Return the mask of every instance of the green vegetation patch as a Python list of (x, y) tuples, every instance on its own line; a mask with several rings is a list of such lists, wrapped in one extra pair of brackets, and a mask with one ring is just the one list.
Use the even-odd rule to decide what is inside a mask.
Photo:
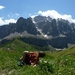
[(40, 58), (40, 63), (36, 66), (35, 67), (27, 65), (21, 66), (23, 67), (18, 66), (19, 59), (22, 55), (24, 50), (25, 52), (25, 50), (32, 51), (39, 51), (39, 50), (35, 48), (35, 47), (23, 42), (23, 41), (16, 39), (12, 40), (14, 41), (9, 41), (9, 42), (2, 46), (0, 46), (0, 75), (75, 75), (75, 46), (74, 46), (62, 51), (54, 51), (56, 52), (45, 51), (46, 55), (44, 58)]

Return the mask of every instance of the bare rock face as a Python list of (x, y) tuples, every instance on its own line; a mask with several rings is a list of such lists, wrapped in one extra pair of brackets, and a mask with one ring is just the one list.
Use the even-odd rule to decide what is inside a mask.
[[(19, 18), (16, 23), (10, 23), (7, 25), (0, 26), (0, 42), (3, 38), (4, 39), (20, 36), (24, 37), (31, 36), (36, 37), (33, 39), (32, 37), (30, 41), (28, 39), (27, 41), (25, 40), (25, 42), (29, 42), (28, 41), (39, 46), (42, 44), (42, 46), (49, 45), (50, 45), (56, 48), (64, 48), (68, 46), (68, 44), (75, 44), (75, 25), (74, 23), (70, 23), (69, 21), (62, 19), (52, 19), (51, 17), (41, 16), (37, 16), (33, 18), (28, 18), (26, 19), (22, 17)], [(43, 43), (44, 41), (45, 43), (45, 44)], [(24, 38), (26, 39), (28, 38)], [(39, 39), (37, 39), (38, 37)], [(40, 41), (38, 40), (40, 39)]]

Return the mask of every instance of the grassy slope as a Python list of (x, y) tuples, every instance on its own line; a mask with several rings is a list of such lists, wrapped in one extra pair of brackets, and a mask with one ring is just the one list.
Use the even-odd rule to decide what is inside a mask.
[(74, 46), (67, 48), (67, 49), (55, 52), (50, 53), (46, 53), (49, 55), (55, 58), (59, 58), (60, 56), (69, 55), (75, 55), (75, 46)]
[[(56, 52), (51, 52), (53, 53), (47, 52), (46, 51), (46, 56), (42, 59), (40, 60), (45, 60), (49, 62), (48, 68), (51, 68), (52, 71), (53, 69), (53, 73), (49, 72), (46, 70), (44, 69), (47, 69), (47, 64), (46, 62), (43, 66), (42, 64), (43, 69), (41, 69), (39, 65), (35, 67), (30, 66), (26, 66), (20, 67), (17, 65), (19, 58), (21, 57), (24, 50), (35, 51), (37, 50), (33, 47), (19, 40), (16, 39), (12, 41), (2, 47), (0, 47), (0, 75), (4, 75), (2, 74), (7, 75), (43, 75), (41, 74), (46, 75), (75, 75), (75, 71), (74, 73), (75, 67), (75, 46), (72, 47), (67, 49), (67, 50)], [(10, 48), (10, 50), (7, 49)], [(52, 68), (51, 67), (52, 65)]]
[[(17, 63), (19, 59), (22, 55), (23, 51), (27, 50), (30, 51), (35, 51), (35, 49), (31, 46), (19, 40), (15, 39), (16, 40), (11, 41), (7, 44), (4, 46), (0, 48), (0, 74), (4, 74), (8, 75), (8, 73), (15, 71), (15, 73), (17, 75), (16, 73), (18, 73), (19, 67), (18, 68)], [(14, 75), (13, 73), (12, 75)], [(10, 50), (9, 51), (9, 49), (10, 49)], [(21, 68), (20, 67), (20, 69), (21, 69)], [(17, 69), (17, 70), (16, 71), (16, 69)], [(21, 74), (20, 73), (20, 75), (21, 75)]]
[(48, 56), (51, 55), (49, 56), (54, 58), (54, 62), (55, 68), (54, 66), (55, 70), (55, 74), (53, 75), (75, 75), (75, 70), (74, 72), (75, 68), (75, 46), (73, 46), (65, 50), (56, 52), (48, 53), (47, 54)]

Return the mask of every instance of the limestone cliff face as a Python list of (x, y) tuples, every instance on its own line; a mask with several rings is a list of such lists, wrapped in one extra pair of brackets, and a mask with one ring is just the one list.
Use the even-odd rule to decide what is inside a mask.
[[(42, 42), (46, 41), (44, 42), (46, 43), (44, 44), (49, 45), (49, 44), (56, 48), (61, 48), (68, 47), (66, 46), (70, 43), (71, 44), (75, 44), (75, 24), (73, 23), (68, 22), (67, 20), (61, 19), (53, 19), (50, 17), (41, 16), (37, 16), (33, 18), (28, 18), (26, 19), (22, 17), (19, 18), (16, 23), (10, 23), (7, 25), (0, 26), (0, 39), (6, 38), (10, 38), (18, 36), (22, 36), (24, 37), (28, 36), (32, 36), (36, 38), (37, 36), (40, 40), (40, 41), (35, 40), (35, 42), (37, 41), (39, 45), (41, 44), (39, 42), (43, 41)], [(34, 41), (33, 39), (32, 43)], [(45, 40), (43, 40), (44, 38)]]

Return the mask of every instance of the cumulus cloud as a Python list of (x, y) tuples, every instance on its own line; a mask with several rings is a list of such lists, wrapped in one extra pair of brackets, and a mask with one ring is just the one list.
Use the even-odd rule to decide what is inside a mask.
[(4, 6), (0, 6), (0, 9), (6, 8)]
[[(19, 14), (18, 13), (15, 13), (15, 14), (12, 13), (11, 12), (7, 15), (9, 19), (6, 19), (4, 17), (0, 17), (0, 27), (1, 25), (5, 25), (10, 23), (16, 23), (17, 20), (15, 19), (19, 17)], [(5, 20), (4, 19), (5, 19)]]
[(31, 15), (32, 19), (33, 18), (38, 15), (40, 15), (48, 17), (49, 16), (54, 19), (61, 18), (67, 20), (72, 23), (73, 21), (75, 24), (75, 19), (73, 19), (71, 15), (65, 14), (61, 14), (54, 10), (48, 10), (46, 11), (40, 11), (36, 14), (35, 15)]
[(11, 23), (16, 23), (17, 20), (10, 18), (12, 19), (3, 20), (3, 17), (0, 17), (0, 26), (3, 25)]
[(38, 16), (38, 13), (33, 15), (29, 14), (29, 15), (31, 18), (35, 18), (33, 17)]

